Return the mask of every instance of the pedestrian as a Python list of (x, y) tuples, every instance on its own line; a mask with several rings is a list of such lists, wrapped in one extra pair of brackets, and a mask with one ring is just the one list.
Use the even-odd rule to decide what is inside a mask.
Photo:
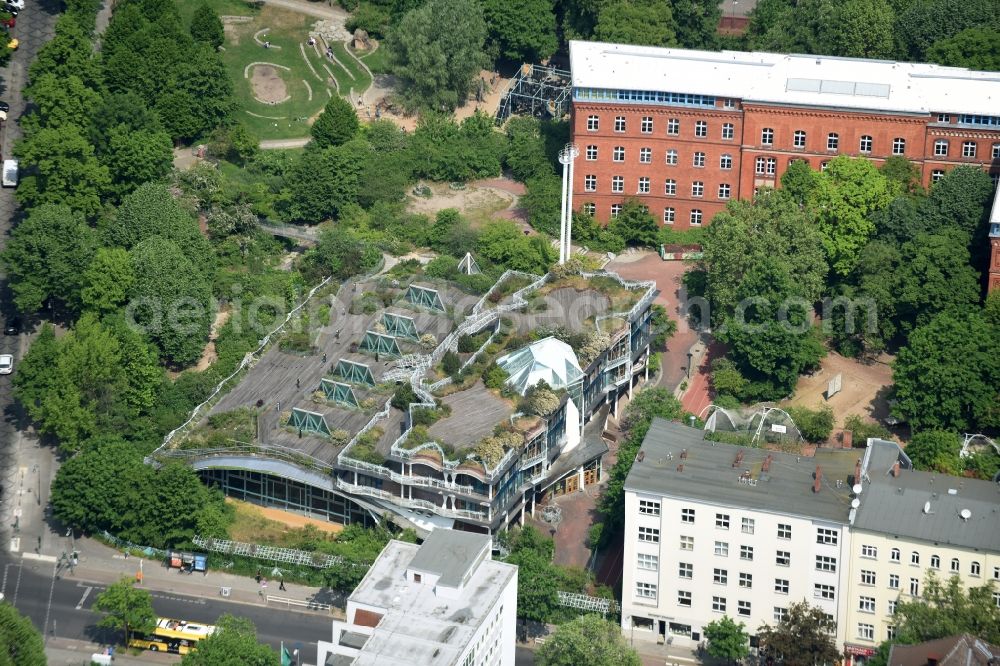
[(261, 571), (258, 567), (257, 573), (256, 571), (255, 579), (258, 584), (260, 584), (262, 578)]
[(279, 590), (282, 591), (286, 591), (286, 588), (282, 577), (280, 580), (279, 585)]
[(127, 560), (129, 556), (129, 551), (130, 550), (126, 549), (124, 551), (124, 559)]
[(271, 48), (270, 47), (270, 43), (269, 41), (265, 41), (264, 43), (264, 47), (267, 49)]
[(296, 386), (298, 390), (300, 387), (300, 380), (298, 377), (296, 380)]
[(327, 353), (324, 352), (323, 355), (323, 363), (326, 363), (327, 361)]

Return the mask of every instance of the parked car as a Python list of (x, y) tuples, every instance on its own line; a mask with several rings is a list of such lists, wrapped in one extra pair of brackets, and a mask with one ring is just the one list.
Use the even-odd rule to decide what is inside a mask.
[(0, 100), (0, 112), (5, 112), (3, 113), (9, 112), (9, 105), (7, 102)]
[(12, 336), (20, 334), (22, 327), (21, 319), (17, 315), (7, 318), (4, 327), (4, 334)]
[(11, 374), (13, 370), (14, 360), (12, 355), (8, 354), (2, 354), (0, 357), (0, 375), (6, 375)]
[(18, 183), (19, 171), (18, 161), (13, 159), (3, 160), (2, 169), (2, 178), (0, 178), (0, 184), (4, 187), (16, 187)]
[(19, 11), (25, 9), (25, 0), (6, 0), (5, 6)]

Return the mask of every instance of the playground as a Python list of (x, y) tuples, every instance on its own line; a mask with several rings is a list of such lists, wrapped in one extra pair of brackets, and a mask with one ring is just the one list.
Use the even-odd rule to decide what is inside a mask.
[[(812, 375), (806, 375), (799, 378), (793, 398), (781, 406), (802, 406), (814, 409), (827, 405), (832, 408), (836, 417), (836, 428), (843, 427), (844, 418), (857, 414), (866, 420), (883, 422), (889, 411), (886, 396), (892, 383), (892, 373), (889, 363), (892, 357), (884, 356), (869, 363), (841, 356), (831, 351), (821, 362), (820, 370)], [(841, 389), (828, 399), (826, 393), (829, 384), (837, 375), (841, 376)]]

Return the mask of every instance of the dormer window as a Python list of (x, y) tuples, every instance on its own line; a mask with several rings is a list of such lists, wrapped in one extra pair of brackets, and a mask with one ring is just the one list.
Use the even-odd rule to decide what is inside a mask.
[(413, 573), (413, 581), (416, 583), (420, 583), (422, 582), (422, 578), (421, 574), (417, 573)]

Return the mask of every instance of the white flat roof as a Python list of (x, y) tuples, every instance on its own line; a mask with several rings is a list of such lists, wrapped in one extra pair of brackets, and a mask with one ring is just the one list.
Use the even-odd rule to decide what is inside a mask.
[(728, 51), (716, 52), (579, 41), (570, 41), (570, 56), (573, 87), (683, 93), (741, 99), (752, 102), (904, 113), (947, 113), (981, 115), (1000, 115), (1000, 73), (975, 71), (938, 65), (835, 57)]

